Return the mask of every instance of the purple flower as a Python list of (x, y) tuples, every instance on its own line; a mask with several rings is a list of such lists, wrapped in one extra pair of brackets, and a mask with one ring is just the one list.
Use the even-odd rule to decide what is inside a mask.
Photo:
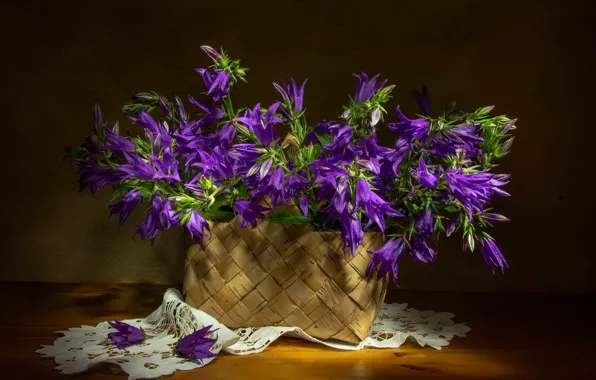
[(150, 211), (145, 221), (138, 225), (137, 233), (141, 236), (142, 239), (149, 238), (152, 243), (159, 233), (166, 225), (166, 216), (164, 212), (163, 198), (157, 195), (152, 198), (152, 206)]
[(503, 274), (504, 268), (508, 266), (507, 262), (496, 244), (492, 239), (484, 237), (480, 248), (482, 255), (494, 274), (496, 268), (500, 269)]
[(355, 97), (355, 101), (359, 103), (365, 102), (371, 99), (383, 86), (386, 82), (386, 80), (378, 84), (376, 83), (378, 78), (379, 78), (379, 74), (376, 75), (369, 80), (366, 73), (362, 72), (360, 75), (352, 74), (359, 79), (359, 83), (357, 88)]
[(358, 157), (358, 165), (362, 168), (371, 171), (373, 174), (380, 175), (382, 171), (381, 169), (383, 160), (387, 155), (391, 154), (392, 149), (377, 145), (377, 139), (376, 134), (370, 137), (361, 139), (355, 149), (355, 151)]
[(116, 203), (109, 206), (110, 213), (111, 215), (119, 213), (120, 215), (119, 220), (121, 225), (124, 224), (132, 212), (138, 205), (142, 198), (142, 190), (130, 190)]
[(118, 124), (116, 124), (113, 129), (105, 128), (106, 134), (106, 145), (103, 146), (102, 150), (108, 150), (116, 152), (134, 152), (136, 148), (133, 142), (126, 138), (118, 134)]
[(399, 138), (396, 143), (396, 149), (390, 149), (382, 153), (380, 158), (381, 162), (380, 174), (384, 176), (397, 175), (399, 166), (403, 163), (406, 158), (407, 158), (410, 151), (410, 146), (407, 140)]
[(442, 157), (449, 155), (455, 155), (458, 149), (462, 149), (466, 151), (466, 158), (472, 158), (482, 154), (482, 150), (476, 147), (477, 143), (482, 142), (483, 138), (477, 135), (480, 126), (474, 125), (461, 125), (453, 128), (443, 133), (442, 138), (434, 138), (432, 147), (424, 149), (427, 151), (435, 155)]
[(340, 215), (348, 211), (348, 207), (350, 199), (350, 189), (349, 184), (348, 177), (340, 177), (336, 182), (333, 177), (329, 176), (323, 178), (322, 181), (327, 182), (332, 186), (334, 190), (331, 197), (329, 205), (326, 207), (321, 209), (321, 211), (326, 212), (330, 212), (327, 220), (329, 220), (336, 215)]
[(367, 274), (371, 271), (378, 265), (378, 279), (382, 278), (391, 271), (395, 283), (398, 277), (398, 260), (403, 251), (405, 246), (402, 238), (390, 238), (382, 247), (375, 251), (369, 253), (373, 255), (366, 269)]
[(267, 188), (270, 193), (273, 205), (277, 205), (280, 199), (285, 201), (284, 192), (284, 172), (282, 167), (278, 167), (271, 175), (269, 179), (268, 187)]
[(275, 115), (275, 113), (280, 104), (277, 102), (270, 106), (265, 115), (262, 114), (260, 110), (260, 104), (256, 105), (253, 110), (248, 109), (246, 112), (244, 117), (240, 117), (235, 120), (243, 124), (248, 128), (254, 132), (258, 140), (263, 146), (268, 147), (273, 142), (279, 139), (277, 132), (273, 124), (283, 123), (281, 119)]
[(426, 240), (422, 236), (418, 235), (414, 235), (410, 241), (410, 254), (423, 263), (435, 262), (436, 256), (436, 251), (431, 248), (427, 245)]
[(406, 139), (411, 142), (417, 139), (421, 139), (425, 140), (428, 136), (428, 132), (430, 124), (430, 122), (423, 118), (415, 119), (408, 119), (401, 111), (399, 105), (396, 110), (398, 117), (401, 121), (400, 123), (388, 123), (387, 127), (394, 132), (399, 133)]
[(361, 207), (369, 219), (366, 227), (371, 225), (373, 221), (378, 225), (381, 231), (385, 232), (385, 223), (384, 219), (385, 215), (396, 217), (401, 217), (404, 215), (394, 210), (389, 206), (392, 204), (384, 200), (371, 190), (367, 181), (363, 177), (357, 181), (356, 188), (356, 194), (353, 212), (357, 211)]
[(234, 202), (234, 208), (235, 212), (241, 216), (242, 220), (241, 228), (245, 228), (249, 223), (252, 228), (256, 228), (258, 219), (264, 219), (265, 215), (262, 213), (269, 210), (268, 208), (259, 205), (255, 203), (250, 202), (246, 200), (238, 200)]
[(210, 330), (212, 326), (210, 325), (198, 330), (180, 339), (177, 345), (177, 350), (180, 355), (193, 359), (203, 360), (215, 357), (217, 354), (211, 351), (212, 346), (218, 341), (214, 338), (208, 338), (217, 330)]
[(169, 228), (180, 225), (180, 218), (176, 211), (173, 207), (172, 203), (170, 200), (166, 199), (163, 203), (163, 212), (165, 219), (167, 228), (170, 229)]
[(117, 166), (116, 170), (123, 174), (123, 179), (131, 179), (135, 178), (143, 180), (152, 180), (155, 173), (155, 170), (145, 161), (137, 154), (133, 154), (125, 152), (124, 155), (128, 162), (128, 164), (122, 164)]
[(423, 83), (422, 88), (422, 92), (413, 91), (412, 95), (416, 102), (418, 106), (420, 111), (425, 115), (430, 115), (431, 111), (431, 104), (429, 92), (427, 87)]
[(308, 195), (304, 195), (300, 197), (299, 203), (301, 212), (303, 216), (303, 217), (307, 217), (308, 213), (308, 209), (309, 203)]
[(190, 214), (190, 217), (186, 224), (186, 229), (190, 234), (192, 239), (201, 243), (203, 238), (205, 234), (204, 232), (205, 230), (210, 232), (210, 229), (208, 223), (201, 215), (197, 210), (193, 209)]
[(170, 148), (165, 148), (161, 159), (151, 155), (151, 160), (158, 171), (153, 175), (153, 179), (160, 179), (175, 182), (180, 182), (180, 178), (178, 170), (178, 162), (171, 157)]
[(89, 160), (78, 159), (74, 159), (73, 163), (79, 167), (79, 177), (80, 187), (79, 191), (83, 191), (88, 186), (92, 193), (96, 193), (101, 188), (108, 185), (114, 185), (122, 180), (122, 175), (120, 172), (109, 169)]
[(167, 125), (168, 124), (162, 123), (157, 123), (150, 114), (143, 110), (138, 113), (139, 118), (131, 117), (130, 118), (134, 123), (139, 125), (145, 129), (145, 132), (149, 139), (153, 140), (154, 151), (158, 152), (162, 147), (171, 147), (171, 139)]
[(206, 45), (202, 45), (201, 48), (208, 56), (216, 61), (222, 60), (221, 59), (222, 57), (221, 56), (215, 49), (211, 47)]
[(228, 94), (229, 88), (230, 73), (226, 71), (215, 71), (211, 69), (206, 69), (200, 68), (195, 70), (202, 76), (204, 83), (208, 90), (207, 95), (211, 96), (214, 102), (219, 102), (222, 98)]
[(290, 103), (292, 107), (291, 111), (286, 108), (285, 105), (281, 107), (281, 110), (287, 118), (291, 118), (292, 112), (298, 115), (303, 111), (304, 89), (305, 85), (308, 79), (305, 80), (299, 88), (293, 78), (291, 81), (289, 85), (282, 82), (281, 86), (275, 83), (274, 84), (275, 89), (276, 89), (286, 103)]
[(113, 341), (118, 349), (123, 349), (130, 346), (137, 344), (145, 339), (145, 335), (143, 331), (138, 328), (122, 322), (116, 320), (113, 322), (108, 321), (108, 324), (113, 328), (117, 330), (117, 332), (113, 332), (108, 334), (108, 338)]
[(418, 177), (423, 187), (428, 188), (435, 188), (438, 180), (436, 176), (431, 173), (427, 168), (425, 163), (422, 157), (419, 158), (419, 164), (417, 169), (412, 169), (411, 171), (414, 176)]
[(290, 199), (298, 196), (301, 192), (309, 187), (309, 183), (307, 181), (306, 174), (302, 171), (297, 173), (288, 175), (288, 179), (285, 188), (285, 199)]
[(506, 177), (501, 176), (497, 176), (491, 173), (486, 172), (478, 173), (471, 173), (465, 174), (460, 171), (451, 170), (446, 173), (445, 178), (448, 185), (453, 195), (466, 209), (470, 220), (473, 218), (473, 212), (483, 213), (483, 206), (489, 203), (493, 194), (508, 196), (510, 195), (499, 188), (499, 187), (507, 184)]
[(198, 107), (204, 111), (205, 115), (196, 123), (200, 126), (207, 126), (215, 124), (219, 122), (224, 116), (224, 112), (218, 107), (214, 104), (207, 104), (199, 102), (189, 95), (189, 101), (194, 105)]
[(343, 242), (343, 250), (345, 255), (346, 248), (349, 248), (352, 254), (355, 255), (357, 247), (361, 244), (363, 239), (364, 235), (360, 219), (353, 214), (345, 210), (340, 217), (340, 235)]
[(431, 236), (434, 232), (434, 220), (431, 208), (427, 208), (419, 214), (415, 224), (416, 231), (423, 236)]
[(193, 167), (197, 167), (201, 169), (199, 173), (195, 176), (197, 179), (202, 176), (207, 177), (212, 177), (215, 181), (220, 181), (234, 177), (235, 174), (232, 160), (225, 149), (220, 146), (218, 146), (213, 149), (211, 155), (202, 151), (198, 151), (201, 161), (192, 165)]
[(245, 176), (247, 172), (263, 154), (262, 152), (258, 151), (254, 144), (236, 144), (232, 146), (233, 150), (228, 153), (233, 160), (234, 170), (238, 172), (243, 176)]

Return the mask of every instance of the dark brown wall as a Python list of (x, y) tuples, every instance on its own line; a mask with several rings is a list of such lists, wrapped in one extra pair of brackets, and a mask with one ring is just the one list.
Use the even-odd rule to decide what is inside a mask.
[(514, 197), (497, 201), (497, 208), (513, 220), (493, 231), (512, 267), (503, 275), (491, 276), (480, 255), (461, 252), (457, 241), (442, 245), (437, 263), (426, 267), (406, 259), (401, 266), (402, 288), (433, 289), (537, 291), (592, 291), (596, 289), (596, 262), (592, 245), (593, 188), (589, 185), (593, 172), (594, 124), (589, 115), (593, 108), (592, 76), (594, 35), (589, 25), (588, 2), (500, 1), (237, 1), (101, 1), (15, 2), (1, 6), (0, 25), (2, 38), (0, 124), (2, 128), (2, 205), (3, 221), (1, 280), (95, 281), (179, 283), (182, 263), (182, 241), (179, 233), (168, 233), (154, 245), (130, 239), (141, 214), (121, 228), (114, 218), (108, 220), (108, 192), (93, 197), (87, 192), (78, 194), (74, 172), (68, 164), (60, 161), (65, 146), (79, 143), (87, 135), (94, 102), (100, 101), (107, 119), (125, 122), (118, 108), (136, 91), (154, 89), (170, 96), (202, 92), (202, 82), (192, 69), (208, 63), (198, 45), (223, 46), (250, 68), (249, 83), (238, 88), (237, 105), (273, 101), (272, 79), (310, 77), (306, 101), (312, 122), (322, 118), (336, 118), (355, 85), (354, 71), (380, 72), (396, 85), (391, 109), (399, 103), (411, 114), (415, 109), (408, 93), (424, 81), (431, 88), (435, 105), (454, 99), (466, 109), (495, 103), (497, 111), (520, 119), (513, 154), (503, 162), (500, 171), (514, 174), (508, 189)]

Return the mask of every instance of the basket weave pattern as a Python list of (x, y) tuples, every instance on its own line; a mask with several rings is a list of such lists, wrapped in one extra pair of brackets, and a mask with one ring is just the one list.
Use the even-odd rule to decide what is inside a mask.
[[(356, 344), (366, 337), (385, 296), (388, 278), (377, 281), (377, 271), (366, 275), (365, 270), (371, 256), (366, 251), (378, 249), (384, 243), (382, 234), (366, 233), (362, 244), (354, 256), (348, 254), (344, 257), (341, 247), (343, 243), (336, 232), (318, 232), (310, 225), (285, 225), (262, 222), (254, 229), (241, 227), (241, 220), (239, 216), (228, 223), (210, 223), (212, 234), (205, 237), (205, 250), (196, 244), (188, 248), (183, 289), (187, 303), (211, 315), (230, 328), (272, 326), (276, 325), (300, 327), (311, 336), (323, 339), (335, 339)], [(287, 209), (296, 210), (295, 205), (283, 205), (275, 210)]]

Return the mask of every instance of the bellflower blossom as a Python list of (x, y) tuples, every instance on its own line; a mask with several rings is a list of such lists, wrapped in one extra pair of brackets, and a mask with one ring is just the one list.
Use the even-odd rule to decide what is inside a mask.
[(265, 115), (262, 114), (260, 108), (260, 104), (257, 104), (251, 111), (250, 109), (246, 111), (245, 116), (235, 119), (240, 123), (241, 123), (254, 132), (258, 140), (263, 146), (268, 147), (273, 142), (279, 139), (279, 137), (275, 128), (274, 124), (282, 123), (282, 121), (275, 113), (280, 104), (277, 102), (270, 106)]
[(114, 185), (124, 178), (122, 173), (113, 171), (94, 162), (78, 159), (73, 160), (73, 162), (78, 165), (80, 187), (79, 191), (83, 191), (88, 186), (92, 193), (96, 193), (100, 189), (108, 185)]
[(481, 252), (494, 275), (495, 268), (500, 269), (502, 273), (508, 265), (506, 261), (501, 252), (494, 241), (494, 240), (485, 237), (482, 241), (480, 248)]
[(202, 360), (214, 357), (218, 355), (210, 350), (217, 341), (217, 339), (208, 337), (213, 334), (216, 330), (211, 330), (212, 326), (210, 325), (202, 328), (180, 339), (176, 347), (179, 354), (185, 357), (197, 360)]
[(258, 221), (265, 218), (264, 212), (268, 211), (269, 209), (258, 204), (245, 200), (238, 200), (234, 202), (234, 210), (237, 214), (241, 216), (242, 220), (241, 228), (246, 228), (250, 224), (252, 228), (256, 228)]
[(119, 213), (120, 214), (119, 219), (121, 225), (123, 225), (130, 215), (134, 210), (140, 202), (142, 198), (142, 191), (138, 190), (130, 190), (118, 202), (109, 206), (110, 214), (111, 215)]
[(360, 75), (352, 74), (359, 79), (359, 83), (356, 92), (354, 100), (357, 102), (362, 103), (367, 101), (371, 99), (385, 84), (386, 80), (379, 83), (377, 81), (380, 75), (378, 74), (369, 79), (366, 73), (362, 72)]
[(446, 181), (454, 197), (465, 207), (469, 219), (472, 220), (473, 212), (483, 213), (483, 208), (490, 200), (493, 194), (506, 196), (510, 195), (499, 188), (507, 183), (491, 173), (486, 172), (482, 173), (469, 173), (465, 174), (460, 171), (451, 170), (445, 173)]
[(125, 137), (119, 135), (118, 130), (118, 123), (111, 129), (105, 128), (106, 134), (106, 145), (102, 146), (102, 150), (106, 151), (123, 152), (134, 152), (136, 148), (133, 142)]
[(436, 176), (430, 172), (427, 168), (423, 158), (420, 156), (418, 167), (417, 169), (412, 169), (411, 171), (414, 176), (418, 177), (423, 187), (428, 188), (435, 188), (438, 180)]
[(349, 248), (353, 256), (356, 254), (356, 249), (362, 242), (364, 235), (361, 222), (359, 218), (354, 215), (347, 210), (345, 210), (341, 213), (340, 220), (340, 235), (342, 239), (343, 243), (343, 250), (345, 255), (346, 248)]
[(303, 109), (304, 93), (304, 88), (306, 83), (308, 79), (304, 80), (300, 88), (292, 78), (290, 84), (286, 84), (282, 82), (281, 86), (274, 83), (275, 88), (285, 102), (291, 104), (293, 110), (288, 110), (286, 106), (284, 105), (281, 106), (281, 110), (285, 117), (290, 118), (292, 112), (297, 115), (301, 113)]
[(152, 243), (159, 233), (165, 226), (167, 222), (163, 204), (164, 200), (158, 196), (153, 196), (151, 203), (151, 209), (145, 221), (138, 225), (137, 224), (138, 229), (136, 233), (140, 235), (142, 239), (149, 238)]
[(208, 104), (199, 102), (191, 96), (189, 96), (189, 100), (192, 104), (196, 106), (205, 112), (205, 115), (196, 123), (200, 126), (207, 126), (215, 124), (221, 120), (224, 116), (224, 112), (218, 107), (214, 104)]
[(118, 349), (123, 349), (141, 342), (145, 339), (145, 335), (142, 330), (126, 323), (115, 320), (116, 321), (108, 321), (108, 324), (113, 328), (117, 330), (117, 332), (112, 332), (108, 334), (108, 338), (113, 341)]
[(404, 250), (405, 245), (402, 238), (391, 238), (380, 248), (373, 252), (367, 252), (372, 255), (372, 257), (366, 269), (367, 273), (371, 271), (378, 266), (378, 279), (383, 278), (387, 273), (391, 272), (395, 283), (398, 277), (398, 260)]
[(210, 232), (209, 226), (207, 222), (203, 217), (197, 210), (193, 209), (190, 213), (190, 217), (186, 224), (186, 230), (190, 233), (191, 239), (195, 240), (201, 243), (203, 237), (206, 231)]
[(160, 179), (168, 181), (176, 182), (180, 182), (180, 178), (178, 170), (178, 162), (172, 158), (172, 155), (169, 148), (165, 148), (162, 157), (158, 158), (154, 156), (151, 156), (151, 159), (154, 165), (157, 169), (157, 172), (153, 175), (153, 179)]
[(434, 232), (434, 220), (431, 208), (428, 208), (420, 212), (415, 224), (415, 227), (418, 233), (423, 236), (431, 236)]
[(408, 119), (401, 111), (399, 105), (396, 110), (398, 117), (401, 121), (400, 123), (391, 123), (387, 124), (388, 129), (399, 134), (406, 139), (411, 142), (417, 139), (426, 140), (429, 131), (430, 123), (429, 121), (423, 118), (415, 119)]
[(366, 226), (369, 227), (373, 221), (378, 225), (383, 233), (385, 230), (385, 216), (402, 217), (404, 215), (390, 207), (391, 203), (384, 200), (371, 190), (367, 182), (363, 177), (357, 181), (355, 202), (353, 210), (355, 211), (362, 208), (369, 219)]
[(218, 102), (225, 96), (226, 96), (229, 90), (230, 73), (226, 71), (217, 71), (210, 69), (199, 68), (195, 70), (202, 76), (205, 85), (208, 90), (207, 95), (211, 96), (214, 102)]

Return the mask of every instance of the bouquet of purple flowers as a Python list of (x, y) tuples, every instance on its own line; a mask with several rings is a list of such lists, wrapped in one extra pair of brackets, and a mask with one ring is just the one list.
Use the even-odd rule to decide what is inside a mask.
[[(482, 107), (471, 113), (461, 111), (452, 104), (440, 116), (431, 116), (428, 90), (414, 94), (421, 113), (410, 119), (397, 107), (398, 122), (385, 123), (385, 127), (395, 134), (395, 144), (389, 147), (378, 145), (377, 130), (383, 123), (387, 111), (383, 108), (394, 86), (388, 86), (376, 76), (358, 75), (358, 88), (337, 121), (322, 121), (313, 128), (307, 124), (304, 105), (305, 83), (273, 84), (281, 99), (266, 108), (258, 104), (251, 108), (234, 109), (230, 89), (245, 79), (246, 69), (224, 52), (203, 46), (213, 65), (198, 69), (207, 90), (199, 100), (189, 95), (189, 103), (200, 110), (201, 118), (192, 117), (181, 99), (176, 96), (173, 103), (155, 92), (138, 93), (122, 108), (133, 122), (143, 128), (145, 135), (133, 136), (130, 132), (120, 133), (118, 124), (107, 126), (97, 105), (91, 134), (80, 147), (69, 149), (69, 155), (79, 168), (81, 189), (88, 187), (94, 193), (104, 186), (112, 186), (114, 198), (109, 208), (111, 214), (120, 214), (121, 224), (141, 202), (148, 202), (147, 218), (138, 227), (137, 234), (153, 241), (162, 230), (177, 226), (185, 228), (198, 243), (209, 230), (208, 221), (225, 222), (240, 214), (243, 228), (254, 228), (261, 219), (271, 223), (312, 224), (316, 229), (339, 231), (344, 247), (352, 252), (361, 244), (365, 231), (381, 231), (387, 238), (386, 245), (374, 252), (368, 269), (379, 266), (379, 279), (389, 272), (397, 280), (399, 256), (408, 254), (425, 263), (434, 261), (439, 237), (461, 231), (464, 248), (473, 251), (478, 246), (490, 268), (503, 270), (507, 263), (486, 228), (508, 219), (488, 209), (493, 195), (509, 195), (501, 189), (510, 176), (491, 172), (497, 160), (509, 153), (515, 121), (504, 116), (489, 117), (492, 107)], [(301, 212), (269, 210), (259, 202), (265, 197), (269, 198), (274, 206), (293, 202)], [(285, 126), (287, 134), (282, 140), (277, 129)]]

